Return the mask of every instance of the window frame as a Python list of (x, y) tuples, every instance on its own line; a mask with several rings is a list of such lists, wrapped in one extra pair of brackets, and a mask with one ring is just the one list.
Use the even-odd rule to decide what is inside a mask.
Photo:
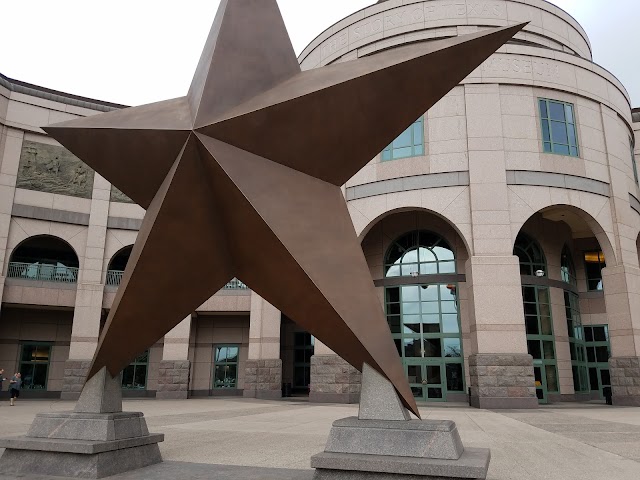
[[(146, 391), (148, 384), (148, 376), (150, 360), (150, 349), (148, 349), (142, 353), (137, 356), (128, 366), (123, 369), (121, 381), (121, 389), (128, 391)], [(133, 386), (125, 386), (124, 381), (124, 370), (133, 366), (133, 377), (132, 375), (133, 384), (131, 385), (135, 385), (136, 373), (137, 370), (144, 367), (145, 373), (144, 380), (145, 378), (144, 387), (142, 388), (137, 388)], [(146, 362), (139, 359), (144, 356), (146, 353)]]
[[(584, 250), (583, 253), (583, 259), (585, 271), (585, 276), (587, 291), (591, 292), (598, 291), (604, 291), (604, 286), (602, 273), (602, 269), (606, 267), (606, 258), (602, 250)], [(589, 276), (587, 267), (589, 263), (595, 263), (593, 262), (587, 262), (586, 258), (587, 254), (598, 254), (598, 264), (600, 267), (600, 276), (597, 278), (602, 288), (596, 288), (594, 289), (590, 288), (590, 281), (597, 279)]]
[[(438, 275), (453, 275), (457, 274), (457, 258), (456, 251), (443, 236), (429, 230), (423, 229), (407, 232), (395, 238), (386, 250), (384, 258), (384, 278), (412, 278), (415, 271), (419, 276)], [(438, 254), (434, 249), (439, 248), (450, 251), (453, 258), (440, 258)], [(421, 260), (420, 253), (421, 249), (428, 250), (435, 261), (431, 260)], [(417, 251), (417, 257), (416, 261), (410, 261), (402, 262), (406, 254)], [(402, 244), (404, 240), (412, 236), (415, 235), (415, 241), (406, 249)], [(392, 250), (394, 247), (401, 251), (401, 255), (396, 260), (392, 262)], [(435, 266), (436, 271), (431, 273), (422, 271)], [(405, 269), (414, 268), (408, 275), (403, 273)], [(390, 274), (395, 267), (399, 270), (399, 274)], [(430, 242), (424, 241), (420, 241), (424, 238), (435, 241)]]
[(633, 170), (634, 178), (636, 185), (640, 186), (640, 182), (637, 164), (635, 153), (635, 139), (633, 135), (629, 137), (630, 141), (631, 154), (632, 168)]
[[(240, 356), (241, 344), (215, 344), (214, 346), (212, 368), (212, 390), (221, 390), (238, 389), (239, 374)], [(216, 368), (219, 366), (232, 366), (233, 364), (236, 368), (235, 382), (233, 387), (216, 386)], [(223, 361), (225, 362), (219, 362), (216, 360), (218, 356), (218, 350), (223, 348), (237, 348), (237, 356), (235, 362)]]
[[(578, 158), (580, 158), (580, 143), (578, 133), (575, 104), (553, 99), (538, 97), (538, 110), (543, 153)], [(553, 133), (552, 122), (564, 124), (568, 143), (554, 141)], [(550, 104), (558, 104), (563, 106), (565, 120), (561, 120), (551, 119)], [(554, 150), (554, 145), (556, 145), (568, 148), (568, 153), (559, 152)], [(573, 131), (575, 140), (575, 146), (571, 142), (570, 127), (573, 127)], [(547, 122), (549, 139), (545, 139), (545, 122)], [(567, 117), (567, 108), (569, 108), (571, 113), (572, 123)], [(546, 109), (546, 116), (544, 116), (542, 105)], [(571, 151), (575, 148), (575, 154)], [(548, 144), (549, 151), (546, 149)]]
[[(388, 146), (384, 148), (380, 154), (380, 158), (381, 162), (386, 162), (421, 156), (426, 156), (425, 137), (425, 117), (423, 114), (388, 145)], [(411, 155), (394, 156), (394, 144), (406, 131), (410, 131), (411, 137)], [(414, 127), (418, 124), (420, 124), (421, 139), (420, 142), (416, 142), (415, 135), (415, 131)], [(410, 148), (408, 147), (397, 147), (395, 150), (399, 150), (401, 148)]]
[[(17, 371), (21, 373), (23, 382), (21, 388), (25, 390), (31, 390), (48, 391), (48, 376), (50, 372), (51, 359), (53, 352), (53, 343), (51, 342), (26, 341), (20, 344), (18, 363), (18, 369)], [(22, 366), (24, 365), (33, 365), (35, 370), (35, 365), (46, 365), (46, 371), (45, 380), (43, 388), (36, 389), (32, 388), (33, 382), (29, 385), (26, 384)], [(49, 350), (48, 358), (46, 362), (32, 361), (23, 361), (24, 348), (29, 346), (40, 347), (47, 347)]]

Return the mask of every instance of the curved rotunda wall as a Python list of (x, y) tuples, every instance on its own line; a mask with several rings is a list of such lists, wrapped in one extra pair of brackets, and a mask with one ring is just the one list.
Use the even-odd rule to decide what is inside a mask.
[[(600, 222), (613, 244), (617, 243), (616, 256), (629, 256), (628, 238), (614, 242), (615, 220), (635, 226), (638, 214), (628, 203), (639, 198), (630, 152), (630, 139), (634, 136), (629, 95), (618, 79), (608, 71), (592, 62), (589, 41), (583, 29), (571, 16), (551, 3), (540, 0), (465, 1), (461, 0), (386, 0), (359, 11), (335, 24), (317, 37), (299, 56), (303, 70), (366, 56), (404, 44), (471, 33), (487, 28), (530, 21), (524, 30), (485, 62), (423, 116), (424, 147), (419, 155), (385, 162), (379, 154), (347, 183), (345, 192), (356, 228), (360, 232), (385, 211), (406, 207), (428, 208), (450, 219), (472, 247), (478, 243), (472, 228), (471, 213), (478, 209), (478, 203), (464, 193), (471, 183), (507, 183), (511, 219), (526, 218), (525, 209), (534, 204), (536, 209), (560, 203), (584, 209)], [(574, 105), (579, 156), (568, 156), (544, 153), (538, 99), (549, 99)], [(613, 199), (618, 219), (613, 219), (604, 206)], [(512, 239), (521, 225), (514, 221)]]

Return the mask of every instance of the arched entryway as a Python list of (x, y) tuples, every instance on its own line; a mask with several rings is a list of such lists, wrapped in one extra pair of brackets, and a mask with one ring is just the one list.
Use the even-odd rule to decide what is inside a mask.
[(412, 390), (418, 402), (466, 401), (465, 358), (465, 342), (469, 336), (468, 308), (464, 270), (464, 263), (468, 256), (464, 243), (453, 227), (444, 219), (428, 211), (396, 212), (382, 219), (368, 231), (362, 242), (375, 284), (379, 288), (392, 335), (403, 363)]
[(537, 212), (525, 222), (515, 239), (514, 252), (520, 261), (523, 303), (528, 352), (533, 358), (537, 398), (542, 403), (603, 398), (605, 389), (611, 386), (608, 361), (611, 353), (604, 289), (603, 272), (608, 257), (613, 258), (613, 251), (607, 237), (589, 215), (574, 207), (558, 205)]
[(131, 245), (123, 248), (116, 253), (110, 260), (106, 277), (106, 285), (115, 286), (120, 285), (122, 278), (132, 251), (133, 246)]

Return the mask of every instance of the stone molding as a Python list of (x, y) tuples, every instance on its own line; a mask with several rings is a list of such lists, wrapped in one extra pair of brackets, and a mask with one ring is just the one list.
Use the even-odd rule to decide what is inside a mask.
[(385, 194), (433, 188), (460, 186), (468, 186), (470, 181), (468, 171), (461, 171), (459, 172), (452, 172), (428, 174), (411, 176), (378, 181), (350, 187), (346, 187), (346, 199), (349, 201)]
[(263, 359), (261, 360), (246, 360), (245, 376), (243, 396), (248, 398), (269, 399), (278, 399), (282, 397), (282, 359)]
[(469, 371), (471, 383), (470, 388), (471, 392), (470, 405), (476, 408), (489, 409), (538, 408), (538, 401), (536, 395), (532, 356), (527, 354), (477, 354), (469, 356)]
[(340, 357), (335, 355), (315, 355), (311, 357), (310, 392), (309, 401), (313, 403), (358, 403), (360, 397), (361, 385), (361, 373)]
[(549, 172), (518, 170), (506, 170), (507, 185), (524, 185), (553, 187), (587, 192), (610, 198), (610, 184), (584, 177)]
[(135, 231), (139, 231), (141, 227), (143, 219), (138, 219), (119, 217), (108, 217), (107, 224), (107, 228), (112, 229), (128, 230)]
[(34, 206), (17, 204), (14, 204), (12, 208), (12, 216), (17, 217), (71, 224), (76, 225), (88, 226), (90, 215), (85, 213), (61, 210)]
[(617, 406), (633, 406), (640, 407), (640, 357), (614, 357), (609, 360), (612, 386), (613, 400), (613, 404)]
[(161, 361), (159, 365), (157, 389), (156, 394), (156, 399), (187, 399), (189, 395), (189, 388), (190, 370), (191, 362), (184, 360), (182, 361)]

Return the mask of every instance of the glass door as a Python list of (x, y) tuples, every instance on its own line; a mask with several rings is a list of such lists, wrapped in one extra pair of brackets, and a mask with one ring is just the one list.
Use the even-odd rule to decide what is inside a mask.
[(548, 403), (546, 379), (546, 375), (543, 375), (543, 371), (544, 365), (536, 364), (534, 360), (534, 375), (535, 379), (536, 393), (539, 403), (545, 404)]
[(405, 359), (405, 371), (407, 375), (411, 389), (417, 401), (431, 402), (438, 401), (446, 401), (445, 389), (443, 384), (442, 363), (435, 361), (431, 361), (426, 359), (420, 360), (415, 360)]

